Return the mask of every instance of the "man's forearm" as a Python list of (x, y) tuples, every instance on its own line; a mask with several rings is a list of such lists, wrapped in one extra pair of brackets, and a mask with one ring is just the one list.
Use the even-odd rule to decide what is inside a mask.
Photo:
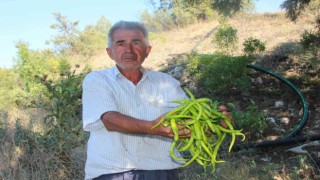
[(143, 134), (152, 134), (152, 130), (151, 127), (155, 124), (151, 121), (146, 121), (139, 119), (134, 118), (117, 112), (107, 112), (102, 115), (101, 119), (108, 131), (115, 131), (128, 133)]

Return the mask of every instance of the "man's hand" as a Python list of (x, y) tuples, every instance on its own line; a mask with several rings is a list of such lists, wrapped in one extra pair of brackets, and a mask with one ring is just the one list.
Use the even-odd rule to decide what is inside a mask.
[[(179, 138), (187, 138), (191, 136), (191, 131), (183, 126), (184, 125), (178, 124), (177, 123), (177, 127), (166, 126), (166, 127), (161, 124), (160, 125), (154, 128), (153, 129), (152, 133), (156, 135), (158, 135), (166, 137), (173, 138), (174, 136), (174, 132), (173, 128), (177, 128), (176, 131), (178, 132)], [(162, 115), (153, 121), (153, 123), (154, 125), (158, 123), (161, 119), (165, 117), (166, 114), (164, 114)]]
[[(232, 124), (233, 122), (232, 117), (228, 111), (226, 106), (222, 105), (218, 107), (220, 108), (219, 109), (223, 115), (224, 114), (231, 122)], [(221, 126), (225, 128), (229, 128), (227, 124), (226, 125), (225, 121), (222, 120), (221, 122)]]

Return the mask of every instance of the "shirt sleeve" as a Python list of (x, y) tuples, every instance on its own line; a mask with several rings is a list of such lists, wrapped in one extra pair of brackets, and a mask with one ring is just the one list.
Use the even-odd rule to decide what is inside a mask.
[(110, 111), (118, 111), (117, 103), (116, 103), (114, 95), (112, 92), (112, 87), (108, 86), (107, 79), (102, 77), (102, 75), (95, 72), (92, 72), (87, 75), (84, 80), (82, 86), (83, 90), (82, 95), (82, 109), (83, 129), (86, 131), (95, 131), (105, 127), (100, 118), (103, 113)]

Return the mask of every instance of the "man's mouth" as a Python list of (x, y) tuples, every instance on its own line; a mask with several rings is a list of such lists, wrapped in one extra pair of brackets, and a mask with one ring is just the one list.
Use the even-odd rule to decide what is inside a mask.
[(133, 57), (126, 57), (123, 59), (128, 60), (130, 60), (131, 61), (136, 59)]
[(124, 59), (128, 60), (132, 60), (136, 59), (136, 56), (134, 55), (126, 55), (125, 54)]

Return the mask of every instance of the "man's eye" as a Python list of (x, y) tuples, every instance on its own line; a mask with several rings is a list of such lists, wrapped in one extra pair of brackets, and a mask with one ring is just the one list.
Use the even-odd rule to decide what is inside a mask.
[(125, 44), (123, 43), (117, 43), (118, 46), (123, 46)]
[(141, 44), (140, 41), (133, 41), (134, 46), (135, 45), (137, 45)]

